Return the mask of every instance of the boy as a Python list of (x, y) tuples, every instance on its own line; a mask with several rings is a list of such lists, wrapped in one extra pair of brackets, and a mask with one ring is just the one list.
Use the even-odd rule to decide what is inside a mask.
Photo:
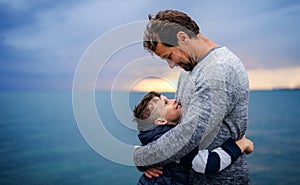
[[(244, 136), (242, 139), (235, 142), (230, 138), (220, 147), (217, 148), (212, 151), (204, 150), (199, 150), (196, 148), (178, 161), (173, 162), (163, 167), (163, 174), (156, 178), (148, 178), (146, 172), (139, 180), (138, 185), (147, 184), (188, 184), (189, 171), (192, 167), (196, 172), (209, 174), (211, 173), (215, 173), (224, 169), (236, 160), (243, 152), (250, 153), (253, 151), (253, 143)], [(140, 132), (138, 136), (142, 144), (145, 145), (155, 140), (174, 127), (179, 121), (181, 117), (182, 109), (181, 105), (174, 100), (170, 100), (159, 93), (152, 91), (145, 95), (139, 104), (134, 107), (134, 120), (137, 124), (137, 127)]]

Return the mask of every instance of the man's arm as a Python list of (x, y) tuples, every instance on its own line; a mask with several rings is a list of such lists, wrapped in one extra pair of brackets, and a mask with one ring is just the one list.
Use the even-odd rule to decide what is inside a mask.
[(202, 78), (198, 80), (197, 84), (193, 84), (194, 82), (190, 80), (192, 91), (190, 102), (183, 116), (181, 123), (154, 142), (135, 150), (133, 158), (136, 165), (139, 166), (161, 166), (178, 159), (182, 157), (193, 149), (199, 145), (200, 141), (204, 140), (206, 142), (202, 145), (206, 147), (210, 144), (217, 133), (224, 117), (226, 108), (226, 97), (225, 86), (223, 80), (212, 78), (210, 74), (205, 74)]

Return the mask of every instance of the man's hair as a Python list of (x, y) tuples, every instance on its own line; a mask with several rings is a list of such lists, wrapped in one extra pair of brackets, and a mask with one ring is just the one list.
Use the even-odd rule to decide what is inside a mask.
[(190, 38), (195, 38), (200, 31), (199, 27), (193, 19), (186, 14), (182, 12), (175, 10), (162, 10), (157, 13), (155, 17), (148, 15), (150, 21), (147, 25), (144, 33), (143, 44), (145, 49), (151, 53), (155, 51), (158, 42), (160, 42), (164, 45), (170, 47), (178, 45), (177, 32), (181, 31), (185, 32)]
[(133, 111), (135, 119), (136, 118), (142, 120), (149, 118), (150, 115), (152, 110), (150, 110), (149, 105), (148, 107), (150, 101), (155, 97), (159, 97), (160, 99), (161, 94), (157, 92), (153, 91), (147, 93), (143, 98), (140, 103), (136, 105)]

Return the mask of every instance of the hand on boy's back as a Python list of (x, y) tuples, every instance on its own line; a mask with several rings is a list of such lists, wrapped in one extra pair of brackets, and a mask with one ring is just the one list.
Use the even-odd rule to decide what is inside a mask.
[[(163, 172), (162, 171), (163, 168), (162, 167), (158, 167), (156, 168), (149, 168), (144, 171), (144, 173), (146, 176), (146, 177), (150, 178), (155, 177), (159, 177), (159, 174), (160, 176)], [(134, 148), (135, 150), (139, 148), (140, 147), (142, 146), (135, 145)], [(142, 171), (142, 169), (138, 167), (137, 167), (139, 171)]]
[(150, 168), (144, 171), (144, 173), (146, 176), (146, 177), (150, 178), (155, 177), (159, 177), (159, 174), (160, 176), (163, 172), (162, 169), (163, 169), (162, 167), (158, 167), (156, 168)]

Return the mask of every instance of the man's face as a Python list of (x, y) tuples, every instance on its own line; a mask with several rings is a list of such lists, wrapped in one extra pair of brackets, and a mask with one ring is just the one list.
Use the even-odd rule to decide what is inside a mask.
[(178, 46), (170, 47), (166, 46), (159, 42), (156, 47), (155, 52), (156, 54), (164, 60), (166, 60), (168, 64), (171, 69), (175, 67), (175, 66), (179, 66), (183, 69), (187, 71), (191, 71), (195, 65), (197, 63), (191, 57)]
[(162, 95), (159, 97), (161, 98), (155, 97), (152, 103), (154, 107), (155, 110), (160, 112), (161, 113), (161, 117), (166, 120), (170, 124), (176, 124), (178, 123), (182, 113), (182, 108), (180, 104), (175, 101), (177, 100), (173, 99), (169, 99), (166, 97)]

